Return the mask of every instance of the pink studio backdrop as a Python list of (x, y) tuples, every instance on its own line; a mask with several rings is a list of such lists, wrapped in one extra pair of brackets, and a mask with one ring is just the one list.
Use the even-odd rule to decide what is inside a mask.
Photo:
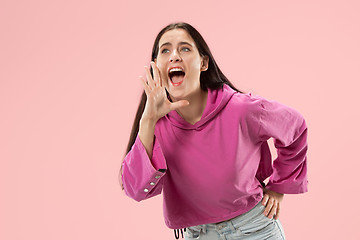
[(254, 93), (290, 106), (301, 112), (307, 121), (309, 134), (308, 168), (309, 174), (309, 193), (295, 195), (285, 195), (280, 216), (288, 240), (313, 239), (360, 239), (357, 221), (360, 211), (358, 187), (359, 159), (359, 130), (360, 22), (358, 1), (165, 1), (17, 1), (1, 0), (0, 5), (0, 189), (0, 240), (63, 240), (174, 239), (173, 232), (164, 225), (161, 195), (139, 203), (129, 198), (121, 191), (118, 181), (118, 172), (123, 158), (142, 88), (138, 75), (144, 75), (143, 66), (149, 64), (152, 44), (158, 31), (170, 22), (185, 21), (195, 26), (207, 41), (219, 66), (228, 78), (241, 90)]

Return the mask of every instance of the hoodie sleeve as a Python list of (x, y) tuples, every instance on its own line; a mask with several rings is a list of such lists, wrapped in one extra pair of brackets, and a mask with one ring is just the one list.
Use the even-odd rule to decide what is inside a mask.
[(157, 195), (162, 192), (163, 180), (167, 169), (165, 157), (164, 156), (159, 142), (155, 135), (153, 150), (151, 159), (149, 159), (147, 152), (138, 135), (137, 136), (131, 149), (125, 157), (122, 166), (123, 172), (121, 175), (122, 182), (126, 195), (139, 202)]
[(292, 194), (304, 193), (308, 191), (307, 186), (308, 182), (307, 177), (307, 151), (308, 147), (307, 142), (307, 126), (305, 120), (301, 114), (294, 109), (279, 103), (275, 101), (271, 101), (261, 97), (259, 97), (256, 105), (258, 118), (258, 134), (259, 140), (263, 142), (268, 140), (271, 136), (274, 140), (274, 145), (277, 151), (277, 157), (273, 162), (273, 172), (265, 188), (279, 193)]

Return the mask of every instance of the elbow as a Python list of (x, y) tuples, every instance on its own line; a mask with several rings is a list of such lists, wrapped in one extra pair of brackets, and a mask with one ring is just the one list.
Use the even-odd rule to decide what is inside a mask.
[(122, 179), (122, 183), (121, 187), (125, 194), (125, 195), (134, 200), (138, 202), (139, 202), (146, 199), (148, 195), (149, 191), (148, 189), (143, 189), (138, 186), (134, 186), (134, 184), (131, 184), (128, 182), (123, 178)]
[(127, 192), (127, 196), (131, 198), (137, 202), (140, 202), (145, 199), (144, 198), (141, 194), (128, 194)]
[(136, 191), (130, 191), (130, 192), (125, 189), (127, 188), (124, 188), (124, 191), (127, 196), (132, 199), (138, 202), (140, 202), (148, 198), (148, 195), (144, 192), (139, 191), (135, 192)]
[(123, 192), (124, 190), (125, 195), (134, 200), (138, 202), (142, 201), (143, 199), (144, 201), (144, 197), (143, 194), (138, 191), (134, 191), (134, 189), (130, 188), (129, 189), (127, 185), (126, 187), (126, 184), (122, 186)]
[(126, 195), (132, 199), (138, 202), (142, 201), (160, 194), (162, 191), (162, 184), (160, 183), (152, 188), (150, 187), (145, 186), (141, 188), (142, 187), (132, 187), (125, 184), (124, 186), (124, 190), (125, 194)]

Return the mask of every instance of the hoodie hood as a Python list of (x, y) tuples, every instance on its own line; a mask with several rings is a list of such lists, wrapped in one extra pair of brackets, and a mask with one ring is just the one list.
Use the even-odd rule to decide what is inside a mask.
[(201, 130), (205, 124), (213, 118), (224, 108), (231, 98), (236, 91), (231, 88), (231, 87), (224, 83), (223, 86), (216, 89), (212, 89), (208, 88), (208, 94), (207, 99), (206, 106), (202, 115), (201, 119), (193, 125), (193, 124), (189, 123), (182, 118), (175, 110), (171, 111), (167, 114), (165, 116), (173, 126), (184, 129), (193, 130), (191, 129)]

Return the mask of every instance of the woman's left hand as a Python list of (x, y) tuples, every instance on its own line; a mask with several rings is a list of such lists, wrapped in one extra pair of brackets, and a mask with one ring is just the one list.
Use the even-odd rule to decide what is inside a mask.
[(264, 215), (271, 219), (275, 214), (274, 220), (275, 218), (275, 220), (279, 218), (280, 208), (280, 204), (283, 199), (284, 195), (285, 194), (275, 192), (267, 189), (265, 188), (263, 188), (263, 197), (262, 204), (265, 206)]

